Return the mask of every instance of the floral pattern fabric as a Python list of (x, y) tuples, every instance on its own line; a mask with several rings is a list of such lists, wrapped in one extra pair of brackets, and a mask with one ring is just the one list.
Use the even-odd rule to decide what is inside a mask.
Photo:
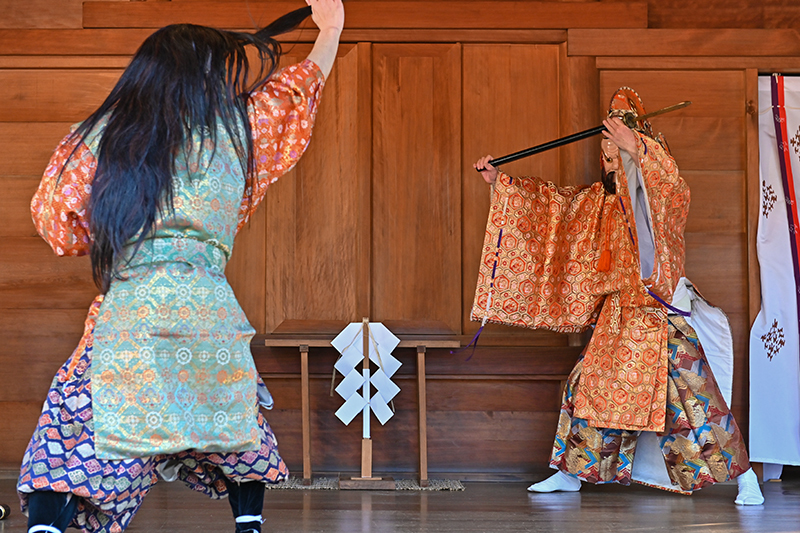
[[(676, 492), (686, 493), (736, 477), (751, 468), (742, 435), (720, 391), (696, 334), (683, 317), (669, 316), (667, 417), (664, 431), (657, 434), (668, 473)], [(593, 427), (575, 414), (575, 389), (583, 370), (583, 357), (577, 363), (569, 377), (562, 396), (562, 407), (550, 462), (552, 467), (574, 475), (584, 481), (597, 484), (612, 483), (631, 484), (638, 432)]]
[[(600, 183), (581, 188), (561, 188), (535, 178), (513, 178), (501, 173), (495, 187), (488, 220), (472, 316), (474, 320), (564, 332), (580, 332), (594, 323), (596, 327), (584, 357), (582, 377), (575, 391), (576, 413), (591, 426), (637, 431), (659, 431), (664, 429), (667, 380), (667, 329), (665, 309), (648, 291), (667, 301), (683, 273), (684, 243), (683, 234), (689, 203), (689, 191), (674, 162), (657, 142), (638, 135), (639, 159), (652, 218), (655, 253), (654, 274), (642, 281), (635, 223), (627, 219), (632, 210), (624, 170), (620, 170), (615, 195), (607, 194)], [(597, 265), (604, 249), (611, 253), (611, 269), (602, 272)]]
[(180, 480), (193, 489), (214, 498), (221, 498), (227, 493), (223, 476), (238, 482), (250, 480), (276, 482), (288, 477), (288, 470), (278, 453), (277, 442), (266, 420), (258, 414), (259, 444), (258, 450), (241, 453), (204, 453), (185, 451), (175, 454), (120, 460), (104, 460), (97, 457), (94, 448), (94, 429), (92, 387), (92, 332), (102, 299), (98, 298), (92, 305), (85, 324), (87, 344), (80, 345), (55, 376), (36, 429), (25, 454), (18, 485), (24, 511), (27, 504), (27, 493), (36, 490), (70, 492), (82, 498), (72, 525), (90, 533), (114, 533), (122, 531), (127, 527), (152, 486), (159, 479), (159, 470), (166, 466), (177, 467)]
[[(234, 238), (263, 198), (268, 186), (295, 165), (308, 146), (324, 81), (320, 68), (308, 60), (281, 70), (252, 95), (249, 106), (256, 170), (254, 178), (245, 177), (231, 139), (222, 127), (217, 132), (217, 146), (200, 145), (199, 135), (192, 136), (193, 149), (175, 160), (174, 211), (157, 219), (155, 228), (138, 251), (128, 248), (120, 279), (114, 279), (107, 294), (93, 302), (79, 346), (54, 381), (23, 463), (18, 490), (25, 506), (26, 493), (36, 490), (70, 491), (87, 499), (81, 506), (92, 510), (77, 524), (89, 531), (122, 531), (155, 478), (155, 466), (166, 461), (180, 462), (179, 477), (212, 495), (224, 495), (221, 475), (275, 481), (287, 475), (272, 434), (257, 407), (258, 376), (248, 346), (254, 331), (244, 316), (223, 273), (232, 250)], [(87, 207), (97, 163), (95, 155), (104, 128), (102, 120), (82, 141), (68, 136), (57, 148), (30, 206), (37, 230), (58, 255), (84, 255), (91, 245)]]

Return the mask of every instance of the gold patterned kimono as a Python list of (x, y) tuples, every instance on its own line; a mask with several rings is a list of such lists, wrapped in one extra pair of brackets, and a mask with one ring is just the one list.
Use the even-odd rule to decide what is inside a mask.
[[(672, 159), (657, 142), (639, 136), (639, 161), (649, 202), (655, 251), (653, 275), (641, 280), (637, 235), (624, 170), (617, 184), (617, 195), (607, 194), (600, 183), (581, 188), (561, 188), (535, 178), (512, 178), (502, 173), (498, 178), (490, 211), (472, 319), (563, 332), (580, 332), (595, 323), (594, 333), (585, 353), (583, 375), (576, 394), (576, 415), (596, 427), (654, 431), (663, 430), (665, 422), (667, 321), (665, 309), (650, 293), (670, 302), (673, 289), (683, 274), (684, 252), (683, 232), (689, 205), (689, 191)], [(611, 253), (611, 269), (603, 272), (597, 268), (603, 250)]]
[[(637, 233), (624, 168), (619, 169), (616, 194), (607, 194), (599, 182), (589, 187), (561, 188), (535, 178), (513, 178), (501, 173), (494, 190), (472, 316), (474, 320), (564, 332), (579, 332), (594, 324), (594, 334), (567, 380), (550, 465), (588, 482), (629, 484), (633, 481), (684, 493), (735, 477), (750, 468), (742, 436), (720, 392), (694, 330), (681, 315), (668, 315), (665, 303), (670, 301), (684, 270), (684, 230), (689, 204), (689, 191), (674, 162), (661, 145), (645, 136), (637, 136), (639, 164), (642, 174), (654, 248), (653, 274), (642, 280)], [(632, 469), (639, 436), (644, 435), (647, 449), (659, 448), (666, 467), (653, 465), (653, 453), (641, 455), (639, 475)], [(611, 255), (610, 267), (599, 267), (604, 253)]]

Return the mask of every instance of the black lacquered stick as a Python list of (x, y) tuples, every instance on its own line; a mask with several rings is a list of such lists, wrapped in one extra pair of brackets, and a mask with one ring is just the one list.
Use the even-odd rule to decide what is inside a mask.
[[(608, 129), (602, 125), (597, 127), (577, 133), (536, 146), (489, 161), (488, 163), (495, 167), (526, 157), (596, 135)], [(634, 128), (636, 122), (640, 122), (655, 116), (671, 112), (691, 105), (692, 101), (685, 101), (638, 117), (634, 114), (630, 114), (622, 117), (626, 124), (630, 128)], [(486, 169), (476, 169), (480, 172)]]
[[(603, 125), (587, 130), (583, 131), (520, 151), (488, 161), (492, 166), (497, 167), (503, 164), (515, 161), (541, 152), (556, 148), (590, 137), (595, 136), (608, 129)], [(479, 172), (486, 169), (477, 169)]]

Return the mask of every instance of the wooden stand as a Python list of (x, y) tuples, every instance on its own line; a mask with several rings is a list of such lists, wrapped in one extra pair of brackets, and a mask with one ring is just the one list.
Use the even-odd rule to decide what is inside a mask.
[(395, 490), (396, 486), (393, 478), (389, 477), (385, 478), (372, 476), (372, 441), (368, 438), (362, 438), (362, 452), (361, 477), (340, 477), (339, 482), (339, 486), (340, 490)]
[[(333, 337), (329, 335), (309, 336), (280, 336), (276, 335), (265, 338), (265, 347), (299, 347), (301, 365), (302, 440), (303, 444), (303, 484), (308, 485), (312, 483), (309, 374), (308, 359), (310, 347), (330, 348)], [(421, 488), (428, 486), (427, 431), (427, 413), (425, 360), (427, 348), (460, 348), (460, 342), (454, 339), (418, 336), (403, 336), (397, 348), (416, 348), (417, 357), (418, 405), (419, 427), (419, 480)], [(372, 448), (370, 439), (363, 439), (362, 444), (362, 478), (369, 478), (373, 480), (371, 469)], [(368, 481), (374, 485), (368, 487), (361, 483), (358, 478), (340, 478), (340, 486), (351, 484), (361, 486), (351, 487), (359, 489), (390, 490), (375, 485), (375, 481)], [(370, 469), (368, 473), (364, 470), (365, 449), (369, 450), (369, 461)], [(389, 482), (394, 488), (394, 481)]]
[(309, 347), (330, 347), (331, 338), (328, 336), (316, 338), (312, 337), (296, 338), (269, 338), (265, 340), (265, 346), (272, 347), (295, 347), (299, 349), (301, 368), (301, 414), (303, 461), (303, 484), (309, 486), (312, 482), (310, 419), (310, 392), (309, 369)]
[(418, 392), (419, 418), (419, 457), (420, 467), (419, 471), (420, 475), (419, 483), (421, 487), (428, 487), (427, 442), (427, 405), (426, 390), (425, 367), (425, 360), (426, 346), (422, 345), (417, 345)]
[[(362, 440), (361, 473), (361, 477), (345, 478), (340, 478), (339, 483), (340, 490), (395, 490), (395, 484), (393, 478), (388, 478), (374, 477), (372, 470), (372, 441), (370, 437), (364, 436)], [(369, 324), (369, 318), (363, 318), (362, 323), (362, 336), (363, 342), (362, 346), (363, 360), (363, 366), (365, 377), (369, 376), (370, 363), (369, 354), (370, 343)], [(370, 410), (366, 407), (362, 416), (367, 417), (364, 422), (365, 428), (365, 433), (368, 434)], [(369, 386), (367, 382), (365, 390), (369, 391)], [(368, 401), (370, 398), (364, 398)]]

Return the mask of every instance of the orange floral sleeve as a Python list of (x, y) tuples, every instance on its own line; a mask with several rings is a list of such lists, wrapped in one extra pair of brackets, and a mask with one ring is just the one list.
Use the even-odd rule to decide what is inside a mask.
[(95, 156), (81, 140), (68, 135), (61, 142), (55, 151), (46, 169), (42, 180), (31, 202), (31, 214), (37, 231), (59, 256), (77, 256), (86, 254), (90, 251), (91, 240), (87, 210), (93, 180), (97, 164)]
[(306, 60), (301, 63), (289, 66), (274, 75), (258, 90), (252, 93), (248, 109), (253, 135), (253, 154), (257, 176), (247, 178), (244, 196), (240, 207), (238, 230), (244, 225), (263, 199), (268, 186), (294, 167), (308, 146), (317, 111), (320, 94), (325, 82), (323, 73), (314, 62)]

